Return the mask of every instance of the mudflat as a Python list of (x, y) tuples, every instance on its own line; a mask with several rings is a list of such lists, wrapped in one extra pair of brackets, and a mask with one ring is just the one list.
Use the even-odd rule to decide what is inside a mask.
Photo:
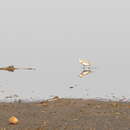
[[(103, 101), (98, 100), (94, 99), (89, 100), (83, 99), (69, 99), (57, 98), (55, 99), (43, 101), (33, 102), (23, 103), (25, 102), (18, 103), (20, 102), (6, 103), (0, 103), (0, 130), (17, 130), (21, 129), (32, 130), (130, 130), (130, 103), (128, 102)], [(11, 116), (14, 116), (20, 121), (16, 124), (11, 124), (7, 121)]]

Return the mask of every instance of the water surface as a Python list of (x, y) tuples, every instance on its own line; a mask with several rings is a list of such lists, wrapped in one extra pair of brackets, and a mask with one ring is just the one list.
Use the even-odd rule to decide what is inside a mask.
[[(1, 66), (4, 66), (12, 64), (18, 67), (33, 67), (37, 69), (34, 71), (27, 71), (19, 70), (14, 72), (10, 72), (0, 71), (0, 96), (1, 100), (11, 101), (15, 99), (34, 100), (44, 99), (49, 98), (52, 96), (56, 96), (68, 98), (95, 98), (120, 99), (125, 97), (130, 99), (130, 93), (129, 88), (130, 84), (129, 79), (130, 70), (129, 68), (130, 62), (128, 58), (129, 49), (125, 48), (94, 48), (89, 48), (12, 48), (14, 49), (5, 48), (1, 49), (0, 52)], [(96, 68), (94, 72), (83, 78), (80, 78), (79, 75), (83, 67), (79, 64), (79, 58), (84, 58), (89, 59)], [(13, 98), (7, 97), (12, 96)]]

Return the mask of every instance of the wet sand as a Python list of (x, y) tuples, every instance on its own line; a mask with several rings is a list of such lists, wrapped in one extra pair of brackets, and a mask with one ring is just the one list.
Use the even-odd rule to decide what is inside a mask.
[[(5, 129), (14, 130), (22, 129), (31, 130), (35, 129), (38, 130), (130, 130), (130, 103), (123, 102), (105, 101), (92, 100), (74, 99), (63, 99), (55, 98), (55, 99), (39, 102), (20, 103), (16, 102), (12, 103), (0, 103), (0, 130), (7, 130)], [(11, 116), (15, 116), (19, 119), (19, 123), (14, 125), (9, 123), (8, 120)]]

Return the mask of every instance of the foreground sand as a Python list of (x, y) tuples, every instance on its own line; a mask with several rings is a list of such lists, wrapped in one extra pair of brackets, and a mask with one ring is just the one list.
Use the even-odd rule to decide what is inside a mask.
[[(22, 129), (31, 130), (35, 129), (40, 130), (130, 130), (130, 103), (113, 102), (111, 101), (108, 102), (95, 100), (71, 99), (59, 99), (57, 98), (56, 100), (31, 103), (0, 103), (0, 130), (9, 130), (15, 130)], [(9, 124), (8, 120), (10, 116), (15, 116), (19, 119), (19, 123), (15, 125)]]

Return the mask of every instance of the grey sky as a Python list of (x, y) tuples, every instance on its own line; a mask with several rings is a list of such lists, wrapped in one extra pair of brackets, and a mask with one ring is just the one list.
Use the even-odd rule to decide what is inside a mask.
[(20, 1), (14, 0), (10, 1), (9, 0), (5, 1), (1, 1), (0, 4), (0, 39), (1, 47), (40, 47), (38, 48), (45, 47), (104, 47), (129, 47), (130, 20), (129, 15), (130, 10), (129, 5), (129, 1), (123, 0), (124, 1), (118, 0), (108, 0), (110, 1), (102, 0), (90, 0), (92, 1), (84, 0), (68, 0), (64, 1), (58, 0), (48, 0), (50, 1), (42, 0), (24, 0)]
[[(92, 1), (84, 0), (24, 0), (20, 1), (16, 0), (7, 0), (5, 1), (0, 1), (0, 52), (1, 66), (12, 64), (19, 66), (33, 66), (39, 69), (35, 72), (19, 72), (13, 73), (1, 72), (1, 81), (4, 87), (0, 88), (6, 90), (6, 94), (18, 93), (28, 97), (32, 96), (38, 98), (43, 96), (44, 97), (51, 95), (69, 96), (80, 97), (85, 97), (84, 93), (84, 89), (88, 88), (89, 90), (90, 96), (95, 97), (95, 95), (101, 96), (108, 95), (113, 92), (118, 96), (129, 95), (128, 89), (129, 87), (129, 67), (130, 63), (129, 59), (130, 51), (130, 5), (128, 0), (90, 0)], [(78, 58), (87, 58), (93, 62), (98, 67), (97, 71), (88, 77), (81, 80), (78, 76), (81, 67), (78, 62)], [(75, 90), (70, 92), (67, 86), (77, 84), (79, 87)], [(33, 90), (37, 93), (35, 94), (30, 92)]]

